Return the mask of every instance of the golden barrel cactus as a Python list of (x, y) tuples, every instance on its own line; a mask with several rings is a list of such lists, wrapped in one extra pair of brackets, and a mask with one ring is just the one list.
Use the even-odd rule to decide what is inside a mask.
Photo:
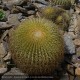
[(55, 17), (57, 9), (55, 7), (47, 6), (45, 7), (44, 7), (40, 9), (41, 14), (41, 18), (42, 17), (49, 19), (53, 19)]
[(56, 68), (59, 67), (59, 63), (60, 64), (62, 60), (63, 62), (64, 54), (64, 43), (62, 37), (59, 32), (57, 26), (50, 21), (45, 19), (38, 18), (34, 18), (32, 19), (28, 19), (24, 21), (14, 30), (10, 33), (9, 43), (11, 54), (12, 52), (12, 58), (15, 63), (20, 70), (30, 75), (39, 75), (37, 76), (46, 75), (51, 75)]
[(41, 15), (41, 17), (51, 20), (58, 25), (59, 25), (59, 28), (63, 30), (67, 30), (69, 26), (70, 19), (70, 15), (68, 11), (67, 13), (67, 11), (63, 9), (58, 7), (47, 6), (45, 7), (40, 9)]
[(45, 7), (44, 7), (40, 9), (41, 14), (41, 18), (42, 17), (52, 20), (56, 20), (54, 19), (60, 14), (64, 12), (65, 12), (65, 10), (61, 8), (52, 6), (47, 6)]
[(60, 5), (65, 9), (70, 9), (70, 8), (74, 3), (75, 0), (52, 0), (52, 3), (55, 5)]
[(69, 26), (71, 17), (69, 13), (65, 12), (64, 12), (60, 14), (56, 17), (54, 22), (58, 25), (59, 25), (59, 28), (63, 30), (67, 30)]

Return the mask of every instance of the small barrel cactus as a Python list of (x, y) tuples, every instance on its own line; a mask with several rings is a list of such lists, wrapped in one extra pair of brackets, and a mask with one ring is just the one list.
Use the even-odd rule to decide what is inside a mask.
[(62, 30), (66, 30), (68, 28), (70, 20), (70, 14), (65, 10), (61, 8), (57, 7), (54, 7), (49, 6), (45, 7), (40, 10), (41, 12), (41, 17), (47, 18), (47, 19), (51, 20), (58, 25), (59, 25), (59, 26)]
[(61, 5), (62, 7), (66, 9), (70, 9), (71, 5), (75, 4), (74, 3), (74, 0), (52, 0), (52, 3), (55, 5)]
[(64, 55), (64, 43), (62, 37), (59, 32), (57, 26), (50, 21), (45, 19), (38, 18), (34, 18), (32, 19), (28, 19), (22, 22), (15, 30), (11, 31), (10, 38), (9, 37), (9, 42), (10, 50), (12, 54), (12, 58), (15, 63), (20, 70), (21, 70), (25, 73), (29, 74), (30, 75), (38, 76), (45, 75), (51, 75), (55, 69), (59, 67), (60, 63), (63, 61)]
[(52, 20), (54, 20), (57, 15), (63, 13), (61, 12), (65, 12), (65, 10), (61, 8), (51, 6), (47, 6), (45, 7), (40, 9), (41, 15), (42, 17)]
[(48, 19), (51, 19), (55, 17), (57, 9), (53, 7), (49, 6), (45, 6), (47, 7), (42, 8), (40, 11), (42, 15), (42, 17), (44, 17)]
[(63, 23), (63, 16), (59, 15), (56, 19), (56, 23), (59, 24), (59, 23)]
[(70, 18), (72, 17), (69, 16), (71, 15), (66, 12), (65, 12), (61, 14), (56, 17), (54, 22), (58, 25), (59, 25), (59, 27), (63, 30), (67, 30), (69, 26), (70, 22)]

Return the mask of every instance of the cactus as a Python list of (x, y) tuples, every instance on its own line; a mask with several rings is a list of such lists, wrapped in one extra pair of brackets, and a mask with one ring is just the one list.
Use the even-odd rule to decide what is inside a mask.
[(42, 17), (52, 20), (54, 20), (56, 16), (57, 16), (63, 12), (65, 12), (65, 10), (57, 7), (48, 6), (46, 7), (45, 7), (40, 10), (41, 14)]
[(67, 13), (62, 13), (62, 15), (64, 19), (65, 22), (69, 23), (71, 18), (71, 15), (70, 14), (66, 12)]
[(52, 0), (52, 3), (55, 5), (60, 5), (65, 9), (70, 9), (70, 7), (74, 4), (74, 0)]
[(70, 21), (70, 14), (69, 14), (66, 12), (65, 12), (61, 14), (56, 17), (55, 22), (58, 26), (59, 24), (59, 28), (61, 28), (63, 30), (68, 30), (69, 25)]
[(67, 11), (61, 8), (57, 7), (46, 6), (48, 7), (45, 7), (40, 10), (42, 14), (41, 13), (41, 17), (47, 18), (47, 19), (51, 20), (58, 25), (59, 25), (59, 29), (60, 28), (63, 30), (67, 30), (69, 25), (70, 19), (70, 14), (67, 12), (65, 12)]
[(56, 23), (58, 24), (63, 22), (63, 17), (61, 15), (56, 18)]
[(22, 71), (26, 74), (26, 73), (30, 75), (40, 75), (38, 76), (43, 75), (51, 75), (55, 69), (59, 67), (60, 63), (63, 61), (64, 55), (64, 43), (61, 35), (60, 34), (58, 29), (56, 25), (52, 22), (46, 19), (36, 18), (32, 18), (34, 19), (28, 19), (22, 22), (16, 29), (11, 31), (9, 41), (10, 50), (12, 54), (12, 58), (14, 62), (17, 66)]
[(47, 6), (45, 7), (40, 10), (42, 14), (42, 17), (44, 17), (48, 19), (50, 19), (54, 18), (56, 10), (56, 9), (50, 6)]

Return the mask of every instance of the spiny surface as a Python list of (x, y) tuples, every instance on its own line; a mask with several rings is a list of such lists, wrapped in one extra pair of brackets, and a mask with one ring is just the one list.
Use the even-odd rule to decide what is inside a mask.
[(63, 30), (67, 30), (70, 22), (70, 15), (67, 11), (63, 9), (58, 7), (47, 6), (45, 7), (40, 10), (41, 12), (41, 17), (47, 18), (47, 19), (51, 20), (59, 26), (59, 29)]
[(60, 14), (56, 17), (54, 22), (58, 25), (59, 25), (59, 27), (63, 30), (67, 30), (69, 26), (71, 17), (69, 13), (65, 12), (64, 12)]
[(60, 34), (59, 33), (57, 26), (50, 21), (49, 21), (45, 19), (37, 18), (39, 19), (32, 18), (34, 19), (29, 19), (24, 21), (24, 22), (21, 23), (21, 25), (11, 32), (10, 39), (9, 38), (10, 42), (9, 40), (10, 49), (12, 54), (12, 58), (15, 63), (17, 66), (18, 67), (25, 73), (29, 74), (30, 75), (51, 75), (53, 72), (59, 65), (63, 59), (64, 55), (64, 45), (63, 40)]
[(47, 6), (40, 9), (40, 10), (42, 17), (52, 20), (54, 20), (56, 16), (57, 16), (62, 13), (66, 11), (65, 10), (61, 8), (57, 7), (49, 6)]
[(59, 5), (63, 6), (63, 8), (67, 9), (71, 7), (71, 5), (75, 4), (74, 3), (74, 0), (52, 0), (53, 4), (58, 5)]
[(48, 19), (50, 19), (54, 18), (54, 17), (56, 13), (57, 9), (50, 6), (47, 6), (41, 9), (42, 17), (44, 17)]

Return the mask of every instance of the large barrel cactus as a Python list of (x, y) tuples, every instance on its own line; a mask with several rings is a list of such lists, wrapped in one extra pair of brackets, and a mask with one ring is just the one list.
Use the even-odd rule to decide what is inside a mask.
[(63, 61), (64, 55), (64, 43), (62, 37), (59, 33), (57, 26), (50, 21), (49, 21), (45, 19), (37, 18), (38, 19), (32, 18), (34, 19), (28, 19), (22, 22), (19, 27), (18, 26), (15, 30), (11, 31), (9, 40), (9, 44), (12, 55), (12, 58), (14, 62), (21, 71), (30, 75), (39, 75), (37, 76), (44, 75), (51, 75), (55, 69), (59, 67), (60, 63)]

